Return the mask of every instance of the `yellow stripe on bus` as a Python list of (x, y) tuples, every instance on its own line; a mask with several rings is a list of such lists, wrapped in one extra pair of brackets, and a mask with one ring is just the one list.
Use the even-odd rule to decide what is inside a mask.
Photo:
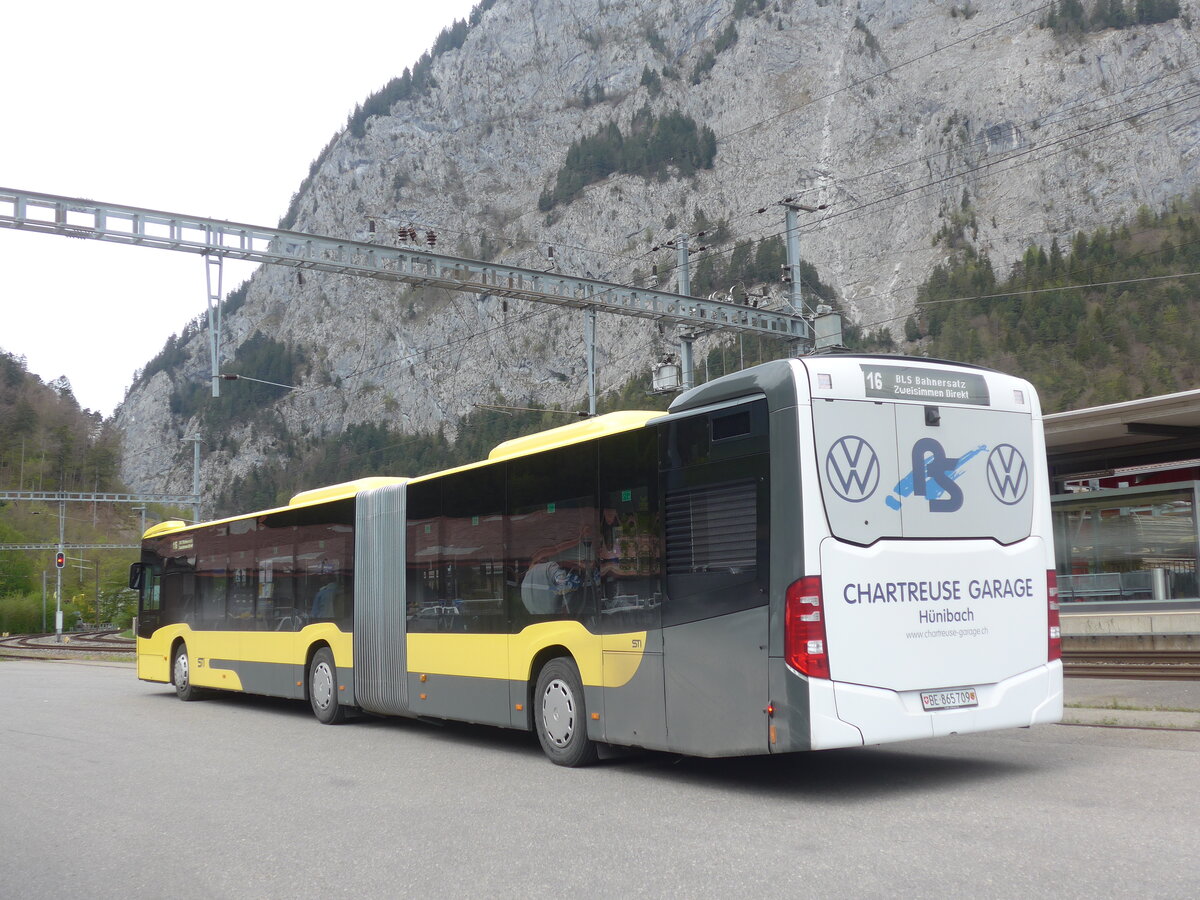
[(530, 625), (517, 634), (418, 633), (408, 635), (408, 671), (416, 673), (449, 675), (525, 681), (530, 679), (533, 659), (546, 647), (563, 646), (576, 661), (584, 684), (619, 688), (630, 680), (640, 664), (642, 653), (611, 654), (602, 661), (602, 646), (611, 648), (615, 644), (623, 647), (644, 646), (646, 632), (603, 636), (592, 634), (581, 623), (573, 621), (554, 621)]
[[(576, 661), (584, 684), (618, 688), (632, 679), (641, 662), (646, 632), (601, 636), (590, 633), (580, 622), (561, 620), (530, 625), (517, 634), (416, 633), (407, 635), (408, 671), (414, 673), (448, 675), (522, 681), (530, 680), (533, 660), (545, 647), (562, 646)], [(191, 680), (196, 686), (243, 690), (236, 671), (211, 666), (212, 659), (284, 664), (304, 665), (309, 648), (317, 642), (329, 644), (339, 668), (353, 667), (353, 636), (327, 623), (308, 626), (300, 632), (194, 631), (186, 624), (163, 627), (150, 638), (138, 638), (138, 677), (145, 680), (171, 682), (171, 649), (176, 638), (183, 638), (189, 650)]]

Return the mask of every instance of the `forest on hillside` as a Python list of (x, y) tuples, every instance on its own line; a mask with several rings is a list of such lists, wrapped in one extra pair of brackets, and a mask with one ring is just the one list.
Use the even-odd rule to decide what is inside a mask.
[[(28, 371), (23, 357), (0, 350), (0, 490), (7, 492), (87, 493), (123, 491), (119, 481), (120, 439), (114, 428), (98, 413), (80, 408), (65, 377), (46, 383)], [(131, 597), (126, 591), (128, 566), (136, 551), (70, 551), (64, 574), (64, 626), (101, 619), (124, 625), (133, 613)], [(43, 630), (42, 571), (49, 571), (49, 628), (53, 630), (55, 572), (52, 551), (0, 550), (0, 632), (34, 632)], [(71, 503), (67, 505), (66, 543), (136, 543), (139, 520), (126, 505)], [(56, 543), (58, 539), (58, 503), (26, 500), (0, 500), (0, 544)]]
[(918, 293), (918, 311), (905, 325), (906, 350), (979, 364), (1027, 377), (1038, 389), (1047, 413), (1196, 388), (1200, 383), (1200, 209), (1200, 192), (1157, 213), (1143, 206), (1132, 221), (1074, 235), (1066, 246), (1054, 239), (1049, 247), (1031, 246), (1005, 277), (998, 276), (988, 256), (966, 246), (950, 264), (937, 267)]
[(105, 425), (101, 414), (80, 409), (65, 376), (46, 384), (28, 372), (23, 358), (0, 350), (0, 483), (8, 490), (57, 490), (73, 491), (107, 489), (115, 482), (119, 465), (119, 435)]

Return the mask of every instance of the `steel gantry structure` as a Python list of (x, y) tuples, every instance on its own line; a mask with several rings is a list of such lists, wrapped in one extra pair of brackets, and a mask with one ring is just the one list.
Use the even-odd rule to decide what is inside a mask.
[(795, 341), (811, 340), (810, 322), (796, 310), (773, 311), (725, 301), (687, 296), (686, 279), (680, 294), (628, 286), (596, 279), (444, 255), (411, 248), (323, 236), (122, 205), (0, 187), (0, 227), (198, 254), (206, 258), (212, 387), (214, 397), (219, 394), (220, 336), (220, 262), (225, 258), (286, 266), (300, 270), (319, 271), (576, 308), (586, 311), (590, 380), (594, 380), (594, 313), (602, 312), (643, 318), (684, 328), (684, 376), (690, 380), (690, 341), (700, 334), (718, 330), (764, 334)]

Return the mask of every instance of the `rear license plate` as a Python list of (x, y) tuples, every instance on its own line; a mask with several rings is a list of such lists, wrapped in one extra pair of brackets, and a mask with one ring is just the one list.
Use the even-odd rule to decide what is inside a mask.
[(978, 706), (978, 698), (976, 689), (959, 689), (955, 690), (921, 692), (921, 699), (924, 711), (941, 710), (974, 707)]

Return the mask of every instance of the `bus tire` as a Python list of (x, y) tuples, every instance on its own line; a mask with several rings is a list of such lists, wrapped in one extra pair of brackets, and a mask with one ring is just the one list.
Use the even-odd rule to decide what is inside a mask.
[(337, 724), (345, 720), (346, 708), (340, 704), (338, 696), (337, 671), (332, 652), (328, 647), (322, 647), (314, 655), (309, 667), (307, 683), (310, 703), (315, 716), (323, 724)]
[(552, 762), (562, 766), (575, 767), (585, 766), (595, 762), (598, 756), (598, 746), (588, 737), (583, 685), (575, 661), (568, 657), (558, 657), (551, 660), (541, 669), (536, 684), (534, 703), (535, 726), (542, 749)]
[(185, 643), (181, 642), (176, 645), (172, 660), (171, 673), (172, 683), (175, 688), (177, 696), (181, 701), (192, 701), (198, 698), (199, 692), (190, 680), (190, 662)]

